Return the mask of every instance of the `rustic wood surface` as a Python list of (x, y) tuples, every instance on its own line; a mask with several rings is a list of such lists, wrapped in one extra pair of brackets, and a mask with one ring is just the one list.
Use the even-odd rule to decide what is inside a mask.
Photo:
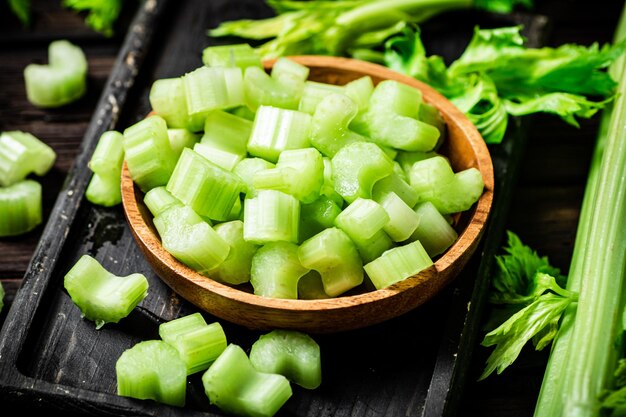
[[(33, 28), (23, 29), (7, 10), (6, 1), (0, 4), (0, 130), (25, 130), (43, 139), (58, 153), (58, 159), (52, 171), (44, 177), (44, 213), (47, 218), (77, 153), (134, 11), (133, 3), (128, 1), (113, 38), (106, 38), (84, 27), (83, 17), (62, 9), (55, 1), (33, 1)], [(520, 178), (515, 190), (507, 226), (541, 254), (548, 256), (553, 264), (567, 273), (586, 176), (597, 127), (597, 118), (581, 121), (581, 127), (576, 129), (551, 116), (533, 117), (528, 145)], [(500, 376), (493, 376), (482, 382), (475, 382), (489, 350), (477, 347), (459, 411), (459, 416), (531, 416), (548, 353), (525, 349), (518, 360)], [(45, 62), (48, 42), (61, 37), (75, 41), (85, 49), (89, 63), (89, 94), (78, 102), (62, 109), (43, 111), (30, 106), (25, 98), (22, 70), (29, 62)], [(610, 42), (621, 8), (619, 2), (604, 0), (593, 3), (593, 8), (585, 1), (537, 0), (535, 11), (550, 18), (552, 29), (548, 44), (554, 46), (569, 42), (585, 44)], [(0, 318), (2, 322), (17, 290), (43, 229), (39, 227), (28, 235), (0, 240), (0, 277), (6, 291), (5, 306)], [(188, 45), (189, 51), (198, 51), (207, 41), (199, 38), (196, 43)], [(106, 234), (117, 236), (123, 232), (106, 229), (106, 222), (100, 222)], [(176, 76), (162, 65), (158, 76)], [(384, 329), (376, 329), (374, 334), (384, 338)], [(406, 357), (407, 349), (401, 349), (398, 357)], [(402, 361), (392, 360), (398, 367), (401, 372)], [(403, 389), (391, 384), (388, 389)], [(56, 331), (48, 328), (43, 334)]]

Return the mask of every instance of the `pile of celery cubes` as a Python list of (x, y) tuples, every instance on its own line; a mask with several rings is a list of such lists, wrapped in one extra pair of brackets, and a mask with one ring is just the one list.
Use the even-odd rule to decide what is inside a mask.
[(310, 69), (288, 58), (279, 58), (268, 74), (254, 50), (247, 44), (207, 47), (202, 54), (204, 65), (179, 77), (155, 80), (148, 96), (154, 114), (123, 130), (124, 157), (133, 181), (145, 194), (144, 202), (150, 211), (164, 248), (180, 261), (205, 276), (230, 285), (251, 284), (255, 294), (267, 297), (298, 299), (328, 298), (365, 288), (381, 289), (432, 266), (434, 258), (447, 250), (459, 236), (452, 225), (452, 214), (468, 210), (482, 194), (484, 185), (480, 172), (474, 167), (455, 173), (446, 157), (437, 152), (446, 135), (446, 125), (437, 108), (424, 102), (420, 90), (389, 79), (375, 85), (368, 75), (341, 86), (308, 80)]

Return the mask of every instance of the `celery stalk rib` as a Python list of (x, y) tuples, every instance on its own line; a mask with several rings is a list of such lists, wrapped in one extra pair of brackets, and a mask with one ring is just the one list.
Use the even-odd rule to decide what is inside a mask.
[[(612, 371), (621, 352), (620, 346), (616, 341), (621, 328), (626, 259), (626, 236), (623, 232), (626, 222), (626, 69), (622, 55), (610, 69), (611, 75), (619, 81), (619, 89), (613, 106), (606, 110), (603, 114), (588, 177), (570, 269), (567, 290), (579, 292), (579, 303), (567, 309), (551, 353), (535, 410), (535, 417), (572, 416), (595, 416), (599, 414), (598, 397), (604, 389), (610, 388)], [(622, 14), (615, 36), (616, 42), (626, 38), (626, 7)]]

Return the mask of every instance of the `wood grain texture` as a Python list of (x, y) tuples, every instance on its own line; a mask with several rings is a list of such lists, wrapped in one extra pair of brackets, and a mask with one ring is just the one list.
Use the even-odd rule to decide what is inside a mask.
[[(294, 56), (290, 58), (310, 69), (309, 80), (340, 85), (364, 76), (370, 76), (375, 85), (384, 80), (395, 80), (419, 89), (422, 93), (425, 101), (437, 107), (446, 122), (447, 136), (440, 151), (448, 157), (455, 172), (474, 167), (481, 172), (485, 186), (483, 194), (471, 209), (461, 214), (455, 224), (459, 237), (445, 253), (435, 259), (434, 266), (389, 287), (373, 291), (362, 288), (355, 294), (320, 300), (296, 300), (261, 297), (236, 287), (223, 284), (201, 275), (178, 261), (162, 247), (157, 233), (151, 221), (151, 215), (143, 206), (143, 195), (134, 184), (126, 165), (123, 170), (122, 187), (122, 200), (130, 228), (139, 246), (158, 275), (177, 293), (205, 311), (223, 319), (254, 329), (290, 328), (313, 333), (331, 333), (364, 327), (394, 318), (425, 303), (450, 283), (464, 267), (478, 246), (492, 205), (494, 183), (493, 168), (488, 148), (473, 124), (450, 102), (428, 85), (378, 65), (347, 58), (316, 56)], [(269, 71), (275, 61), (268, 61), (265, 68)]]

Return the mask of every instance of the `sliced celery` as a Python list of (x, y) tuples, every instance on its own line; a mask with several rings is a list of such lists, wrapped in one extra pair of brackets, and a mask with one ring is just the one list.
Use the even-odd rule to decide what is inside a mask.
[(145, 194), (143, 201), (153, 216), (156, 217), (169, 208), (175, 205), (178, 206), (184, 205), (168, 191), (167, 191), (165, 186), (160, 186), (152, 189)]
[(212, 147), (234, 154), (240, 155), (242, 159), (246, 156), (248, 141), (252, 132), (252, 127), (253, 123), (251, 121), (224, 111), (216, 110), (209, 113), (205, 121), (204, 132), (201, 142)]
[(267, 169), (271, 169), (276, 165), (264, 159), (256, 157), (251, 158), (245, 158), (237, 164), (233, 170), (234, 173), (243, 180), (246, 186), (246, 197), (250, 198), (256, 196), (256, 190), (253, 185), (253, 179), (256, 172)]
[(64, 286), (75, 305), (80, 309), (82, 316), (96, 323), (96, 328), (100, 329), (105, 323), (116, 323), (127, 316), (146, 296), (149, 284), (144, 274), (136, 273), (126, 276), (117, 276), (108, 271), (95, 259), (88, 255), (83, 255), (66, 274), (64, 278)]
[(190, 206), (199, 214), (214, 220), (227, 220), (237, 199), (245, 189), (245, 184), (238, 176), (211, 162), (193, 150), (185, 147), (166, 186), (167, 190), (182, 202)]
[(301, 299), (313, 300), (320, 299), (326, 299), (331, 298), (325, 293), (321, 276), (317, 271), (312, 270), (303, 276), (302, 276), (298, 282), (298, 298)]
[(381, 207), (387, 212), (389, 220), (383, 228), (393, 241), (398, 242), (404, 241), (412, 235), (419, 224), (420, 218), (414, 210), (410, 207), (394, 192), (390, 192), (383, 197), (380, 201)]
[(8, 131), (0, 133), (0, 186), (8, 186), (13, 184), (26, 178), (29, 174), (34, 173), (39, 176), (45, 175), (52, 167), (56, 159), (56, 154), (53, 149), (39, 139), (29, 133), (20, 131)]
[(242, 155), (233, 153), (227, 150), (221, 149), (213, 145), (202, 143), (197, 143), (193, 146), (193, 150), (198, 154), (202, 156), (209, 161), (227, 171), (232, 171), (237, 164), (243, 159)]
[(343, 94), (345, 89), (341, 86), (326, 83), (311, 81), (306, 81), (303, 89), (302, 96), (300, 100), (298, 110), (313, 115), (318, 104), (323, 98), (332, 93)]
[(322, 379), (322, 372), (320, 348), (318, 344), (312, 337), (305, 333), (293, 330), (276, 329), (262, 335), (252, 345), (249, 356), (250, 362), (258, 371), (283, 375), (292, 382), (307, 389), (314, 389), (320, 386)]
[(204, 66), (196, 69), (182, 76), (184, 89), (188, 111), (191, 116), (198, 115), (207, 116), (208, 112), (217, 109), (226, 109), (238, 106), (244, 104), (244, 96), (242, 72), (240, 68), (220, 67), (213, 68)]
[(363, 142), (369, 139), (355, 132), (350, 129), (350, 124), (356, 115), (358, 110), (357, 106), (350, 98), (343, 94), (331, 93), (322, 99), (317, 106), (312, 118), (312, 126), (310, 143), (325, 156), (332, 157), (343, 147), (354, 142)]
[(372, 198), (376, 201), (380, 202), (388, 194), (392, 192), (402, 199), (407, 206), (411, 207), (415, 206), (419, 198), (417, 191), (395, 171), (393, 173), (375, 183), (372, 190)]
[(447, 133), (447, 129), (445, 121), (436, 106), (423, 102), (421, 102), (419, 113), (417, 118), (422, 121), (437, 128), (439, 130), (440, 134), (437, 144), (434, 149), (436, 150), (439, 146), (445, 139)]
[(227, 347), (227, 339), (223, 329), (219, 322), (207, 324), (203, 317), (200, 313), (195, 313), (181, 317), (159, 325), (159, 335), (163, 341), (172, 346), (177, 350), (186, 366), (187, 376), (207, 369)]
[(351, 202), (359, 197), (364, 198), (372, 198), (372, 189), (375, 182), (389, 175), (393, 172), (393, 160), (386, 155), (376, 144), (365, 142), (355, 142), (341, 148), (332, 159), (332, 171), (335, 189), (346, 201)]
[(254, 121), (254, 120), (256, 116), (256, 112), (247, 107), (247, 105), (241, 105), (243, 106), (238, 106), (234, 108), (226, 110), (229, 113), (249, 121)]
[(306, 148), (310, 146), (310, 138), (311, 116), (302, 112), (275, 107), (267, 106), (261, 106), (257, 111), (251, 134), (247, 146), (248, 152), (253, 156), (260, 157), (272, 162), (277, 162), (280, 153), (284, 150)]
[(281, 191), (294, 196), (304, 204), (313, 202), (319, 197), (321, 188), (324, 182), (324, 165), (322, 156), (315, 148), (305, 148), (301, 149), (289, 149), (281, 152), (275, 167), (270, 169), (256, 172), (253, 178), (253, 184), (255, 189), (272, 189)]
[(263, 244), (278, 241), (283, 241), (295, 243), (298, 241), (300, 210), (300, 203), (295, 197), (276, 190), (258, 190), (255, 197), (246, 199), (244, 206), (244, 240), (258, 244)]
[(212, 227), (189, 206), (173, 205), (154, 218), (154, 224), (161, 238), (163, 247), (174, 257), (202, 275), (208, 275), (226, 259), (230, 250), (230, 245), (222, 237), (218, 235)]
[(16, 183), (7, 187), (0, 187), (0, 237), (21, 235), (30, 231), (42, 223), (42, 189), (41, 184), (33, 180), (27, 179)]
[(94, 173), (85, 191), (85, 198), (90, 202), (94, 204), (106, 207), (112, 207), (120, 204), (122, 200), (121, 193), (121, 181), (115, 178), (105, 177)]
[(321, 274), (325, 293), (332, 297), (337, 296), (363, 283), (363, 272), (362, 261), (355, 246), (346, 233), (335, 227), (331, 227), (306, 240), (299, 248), (298, 253), (301, 264), (306, 268), (315, 270)]
[(281, 80), (273, 76), (268, 75), (263, 69), (255, 67), (247, 67), (244, 73), (244, 86), (245, 102), (252, 111), (256, 111), (261, 106), (270, 106), (294, 110), (298, 109), (300, 100), (304, 86), (305, 79), (300, 79), (290, 76), (285, 77)]
[(408, 244), (390, 249), (373, 261), (364, 265), (365, 270), (376, 289), (381, 289), (403, 280), (433, 265), (433, 262), (424, 249), (418, 240)]
[(390, 219), (385, 209), (379, 204), (371, 199), (357, 198), (342, 211), (336, 218), (334, 224), (348, 234), (352, 238), (369, 239), (385, 227), (389, 223)]
[(88, 164), (89, 167), (94, 173), (84, 194), (89, 202), (107, 207), (114, 206), (121, 203), (121, 174), (124, 157), (124, 136), (120, 133), (116, 131), (107, 131), (102, 134), (99, 140)]
[(395, 159), (399, 164), (406, 177), (408, 178), (411, 169), (414, 163), (419, 161), (440, 155), (433, 151), (425, 152), (420, 152), (418, 151), (414, 152), (400, 151), (397, 155)]
[(285, 57), (281, 57), (276, 60), (273, 66), (271, 73), (272, 78), (276, 79), (280, 84), (285, 85), (286, 82), (294, 80), (303, 83), (307, 80), (310, 71), (308, 67)]
[(301, 265), (298, 255), (298, 245), (288, 242), (272, 242), (266, 244), (257, 250), (252, 259), (251, 272), (251, 277), (250, 281), (254, 289), (254, 294), (265, 297), (289, 299), (298, 299), (298, 282), (301, 277), (310, 271)]
[(273, 417), (292, 395), (292, 390), (288, 379), (281, 375), (256, 371), (243, 349), (232, 342), (202, 376), (202, 382), (207, 396), (210, 402), (226, 413), (239, 416)]
[(185, 405), (187, 377), (186, 367), (177, 350), (173, 347), (161, 340), (149, 340), (138, 343), (123, 352), (116, 362), (115, 366), (117, 382), (117, 395), (145, 400), (149, 399), (165, 404), (181, 407)]
[(324, 181), (321, 188), (320, 193), (321, 195), (325, 196), (334, 201), (336, 205), (340, 208), (342, 208), (345, 202), (342, 196), (335, 190), (334, 185), (334, 181), (332, 177), (332, 163), (330, 157), (323, 156), (324, 170)]
[(221, 282), (236, 285), (250, 281), (252, 259), (259, 246), (251, 242), (244, 240), (243, 230), (244, 224), (240, 219), (214, 225), (214, 230), (229, 244), (231, 248), (227, 257), (218, 267), (218, 268), (210, 273), (211, 277)]
[(202, 52), (202, 61), (204, 65), (212, 67), (238, 67), (242, 69), (252, 66), (262, 68), (261, 58), (255, 49), (245, 42), (241, 44), (236, 44), (213, 46), (206, 47)]
[(165, 185), (171, 176), (176, 162), (176, 158), (169, 142), (166, 123), (164, 119), (155, 115), (144, 119), (132, 125), (124, 130), (124, 150), (127, 167), (134, 182), (145, 192), (157, 186)]
[(188, 110), (184, 85), (182, 77), (175, 78), (166, 78), (156, 80), (152, 85), (149, 94), (149, 100), (153, 111), (160, 116), (166, 121), (169, 128), (181, 128), (196, 132), (201, 131), (204, 125), (204, 120), (205, 114), (190, 115)]
[(446, 251), (458, 238), (458, 234), (448, 221), (436, 208), (431, 202), (424, 202), (417, 205), (414, 210), (419, 218), (419, 222), (417, 227), (409, 239), (412, 241), (419, 240), (430, 257), (432, 258)]
[(169, 142), (176, 159), (178, 159), (184, 148), (192, 148), (199, 140), (199, 134), (192, 132), (189, 130), (181, 128), (168, 128), (167, 131)]
[(49, 108), (62, 106), (77, 100), (85, 94), (87, 87), (87, 60), (81, 48), (66, 40), (58, 40), (50, 43), (48, 50), (48, 65), (32, 64), (27, 65), (24, 70), (24, 78), (27, 97), (30, 103), (38, 107)]
[(350, 98), (357, 106), (359, 112), (365, 111), (369, 106), (370, 98), (374, 89), (374, 85), (370, 76), (363, 76), (346, 84), (344, 87), (344, 94)]
[(334, 200), (322, 195), (316, 200), (311, 203), (301, 205), (301, 209), (299, 231), (299, 242), (302, 242), (325, 229), (334, 225), (336, 217), (341, 213), (341, 209)]
[(356, 247), (364, 263), (370, 262), (382, 255), (386, 251), (395, 246), (394, 242), (384, 230), (380, 230), (371, 237), (366, 239), (364, 239), (358, 236), (350, 236)]

